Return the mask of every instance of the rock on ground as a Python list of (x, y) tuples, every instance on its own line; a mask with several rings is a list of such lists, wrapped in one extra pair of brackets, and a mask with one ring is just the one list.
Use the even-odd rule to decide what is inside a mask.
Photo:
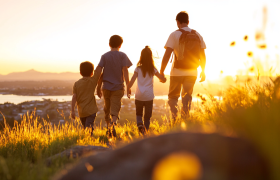
[[(168, 179), (167, 175), (171, 177), (170, 180), (188, 179), (219, 180), (247, 180), (270, 179), (267, 165), (265, 161), (259, 153), (249, 142), (242, 139), (227, 137), (215, 134), (178, 133), (174, 133), (145, 139), (128, 145), (122, 148), (116, 150), (103, 153), (97, 155), (93, 155), (81, 160), (77, 165), (59, 178), (61, 180), (124, 180), (146, 180), (150, 179), (159, 180)], [(176, 159), (162, 166), (163, 162), (172, 154), (181, 154), (181, 159)], [(186, 173), (192, 174), (197, 170), (188, 168), (197, 168), (197, 162), (193, 162), (193, 159), (197, 159), (200, 166), (199, 175), (191, 178)], [(192, 154), (194, 158), (185, 159), (183, 154)], [(156, 176), (161, 169), (162, 178), (156, 178)], [(182, 168), (186, 168), (181, 171)]]
[(57, 158), (60, 157), (64, 157), (71, 158), (69, 157), (76, 158), (77, 158), (85, 155), (89, 153), (100, 152), (102, 152), (110, 150), (110, 149), (105, 147), (99, 146), (93, 146), (90, 145), (86, 146), (75, 146), (62, 152), (50, 157), (46, 160), (47, 165), (51, 165), (52, 161)]

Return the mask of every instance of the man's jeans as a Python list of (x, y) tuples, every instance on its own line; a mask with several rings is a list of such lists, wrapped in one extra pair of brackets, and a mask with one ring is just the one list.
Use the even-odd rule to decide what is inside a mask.
[[(182, 115), (187, 117), (191, 108), (192, 96), (193, 88), (197, 77), (195, 76), (170, 76), (170, 84), (168, 98), (168, 104), (169, 104), (172, 115), (173, 120), (177, 120), (176, 119), (178, 112), (178, 99), (180, 96), (180, 92), (181, 94), (183, 107), (182, 108), (182, 112), (181, 110)], [(182, 89), (182, 94), (181, 92)]]
[(95, 113), (89, 116), (80, 118), (82, 124), (84, 128), (91, 128), (93, 133), (94, 127), (93, 129), (95, 119), (96, 117), (96, 113)]
[(147, 131), (149, 129), (150, 123), (150, 119), (152, 115), (153, 105), (153, 100), (149, 101), (143, 101), (135, 100), (136, 110), (137, 124), (138, 125), (136, 126), (143, 125), (143, 119), (142, 121), (143, 114), (143, 110), (145, 107), (144, 121), (144, 125)]

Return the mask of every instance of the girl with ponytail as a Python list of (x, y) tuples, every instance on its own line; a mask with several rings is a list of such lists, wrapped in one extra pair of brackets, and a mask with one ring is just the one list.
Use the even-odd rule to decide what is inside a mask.
[[(153, 89), (153, 77), (156, 76), (162, 81), (160, 82), (166, 82), (166, 78), (158, 72), (156, 68), (155, 68), (152, 51), (151, 51), (150, 47), (146, 46), (141, 52), (141, 56), (134, 73), (128, 86), (128, 91), (132, 87), (136, 79), (137, 79), (137, 84), (135, 96), (136, 114), (137, 125), (140, 132), (143, 134), (149, 129), (150, 123), (150, 119), (152, 115), (153, 107), (154, 92)], [(145, 109), (144, 118), (144, 124), (143, 121), (143, 109)]]

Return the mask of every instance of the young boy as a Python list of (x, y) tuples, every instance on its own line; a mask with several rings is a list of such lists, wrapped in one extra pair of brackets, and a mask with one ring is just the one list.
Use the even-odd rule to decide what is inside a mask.
[[(132, 64), (131, 62), (125, 53), (119, 51), (123, 42), (123, 38), (117, 35), (113, 35), (109, 41), (109, 45), (112, 50), (102, 55), (101, 59), (99, 63), (98, 68), (103, 69), (103, 73), (99, 81), (97, 89), (97, 93), (100, 99), (103, 93), (104, 100), (104, 104), (105, 120), (107, 124), (108, 129), (107, 134), (110, 138), (112, 135), (116, 138), (115, 124), (116, 126), (117, 121), (120, 117), (119, 115), (121, 107), (121, 100), (124, 95), (124, 80), (128, 86), (129, 82), (129, 78), (128, 69)], [(132, 90), (128, 89), (128, 96), (129, 98)], [(101, 87), (103, 81), (103, 87), (101, 93)]]
[(95, 94), (94, 93), (101, 73), (101, 69), (99, 68), (96, 69), (93, 77), (93, 71), (94, 67), (92, 63), (87, 61), (86, 62), (82, 62), (80, 65), (80, 74), (84, 77), (74, 83), (73, 89), (72, 106), (72, 111), (71, 116), (74, 120), (75, 118), (75, 111), (74, 109), (77, 101), (78, 110), (80, 119), (84, 128), (91, 128), (93, 132), (93, 124), (95, 120), (96, 116), (97, 111), (98, 113), (98, 108), (96, 104)]

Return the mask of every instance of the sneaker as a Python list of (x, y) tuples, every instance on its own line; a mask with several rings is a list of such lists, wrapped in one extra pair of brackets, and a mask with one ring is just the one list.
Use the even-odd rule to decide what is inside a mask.
[(115, 127), (113, 125), (112, 130), (112, 132), (111, 132), (113, 136), (113, 137), (117, 137)]
[(112, 138), (112, 134), (109, 128), (107, 126), (106, 136), (107, 134), (108, 139)]
[(110, 134), (110, 137), (113, 137), (111, 136), (116, 137), (116, 133), (115, 126), (118, 124), (116, 123), (111, 122), (109, 125), (107, 132)]
[(138, 125), (139, 132), (143, 135), (145, 134), (145, 127), (142, 125)]

